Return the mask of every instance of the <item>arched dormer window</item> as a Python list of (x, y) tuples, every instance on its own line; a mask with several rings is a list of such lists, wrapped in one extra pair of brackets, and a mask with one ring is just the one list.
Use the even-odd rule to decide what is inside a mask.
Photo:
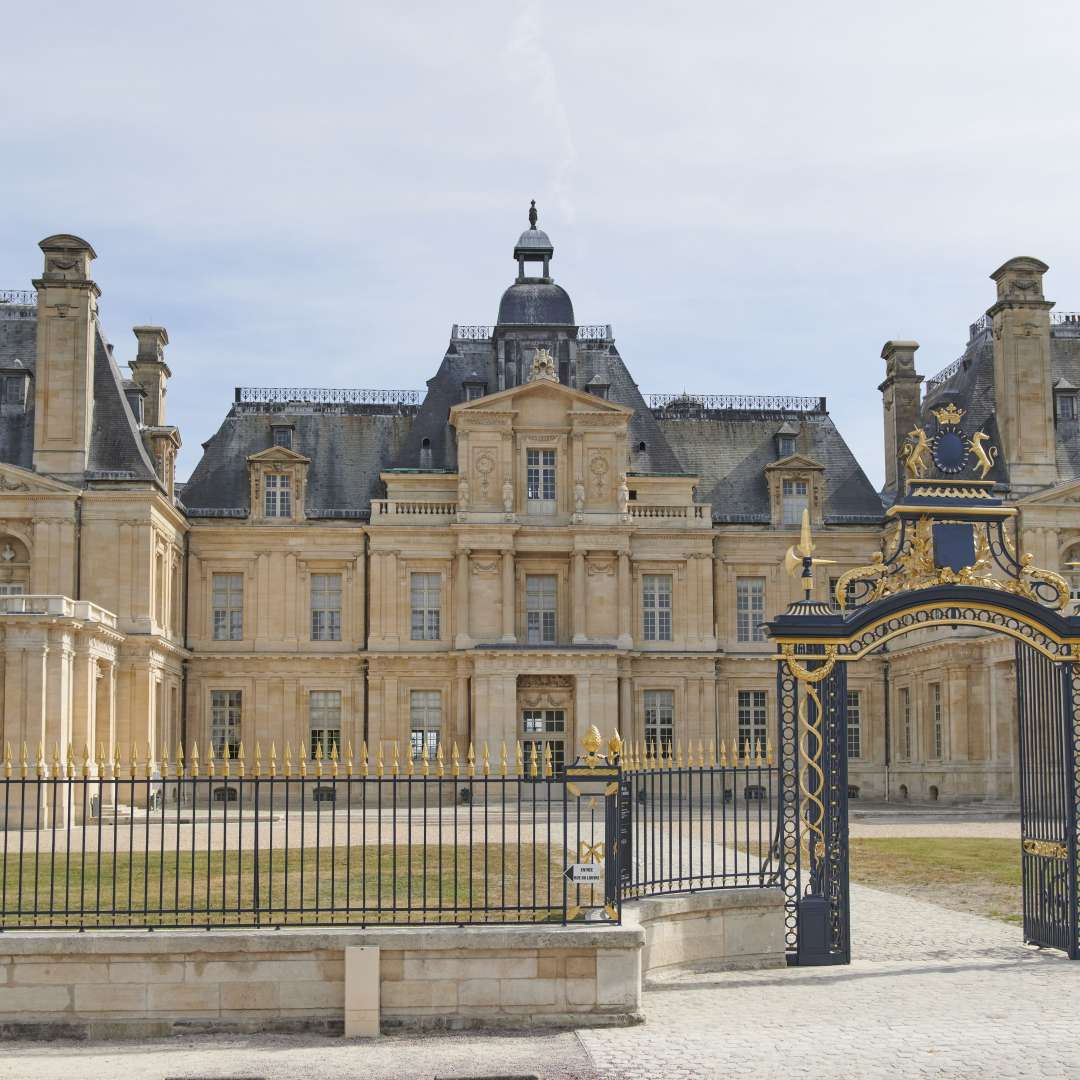
[(420, 469), (430, 469), (432, 466), (432, 457), (431, 442), (430, 438), (424, 437), (421, 442), (420, 453)]

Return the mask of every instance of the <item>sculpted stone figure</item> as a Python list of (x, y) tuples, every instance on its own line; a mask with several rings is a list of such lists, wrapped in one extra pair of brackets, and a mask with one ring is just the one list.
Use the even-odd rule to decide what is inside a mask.
[(575, 513), (582, 514), (584, 510), (585, 498), (585, 489), (583, 484), (579, 482), (574, 485), (574, 491)]
[(461, 476), (458, 483), (458, 506), (459, 512), (468, 509), (469, 495), (469, 483), (467, 477)]
[(513, 486), (511, 481), (508, 477), (504, 479), (502, 487), (502, 500), (504, 513), (509, 514), (513, 512)]

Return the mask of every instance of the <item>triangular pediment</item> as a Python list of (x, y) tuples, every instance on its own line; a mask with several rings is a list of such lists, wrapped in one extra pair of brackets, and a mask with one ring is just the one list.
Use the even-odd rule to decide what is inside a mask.
[(77, 489), (58, 480), (6, 463), (0, 463), (0, 495), (9, 494), (44, 494), (51, 493), (77, 495)]
[(800, 454), (794, 454), (773, 462), (765, 467), (766, 471), (775, 470), (824, 470), (824, 465), (807, 456)]
[(466, 413), (505, 412), (514, 411), (518, 403), (535, 396), (558, 396), (565, 399), (568, 411), (578, 413), (586, 412), (633, 416), (633, 408), (567, 386), (551, 379), (535, 379), (529, 382), (470, 401), (457, 404), (450, 409), (451, 424), (456, 422), (456, 418)]
[(254, 464), (310, 464), (310, 459), (299, 453), (289, 448), (281, 446), (272, 446), (247, 457), (248, 462)]
[(1017, 506), (1024, 507), (1054, 505), (1065, 505), (1074, 506), (1080, 503), (1080, 479), (1067, 481), (1015, 501)]

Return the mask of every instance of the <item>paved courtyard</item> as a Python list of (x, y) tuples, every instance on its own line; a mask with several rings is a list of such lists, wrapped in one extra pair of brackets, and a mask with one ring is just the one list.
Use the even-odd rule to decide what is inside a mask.
[(646, 1025), (628, 1029), (489, 1036), (386, 1037), (373, 1044), (314, 1037), (196, 1037), (144, 1043), (82, 1044), (4, 1044), (0, 1050), (1, 1080), (198, 1077), (303, 1080), (327, 1077), (410, 1078), (536, 1075), (555, 1078), (780, 1077), (834, 1078), (893, 1077), (1075, 1077), (1080, 1075), (1080, 1046), (1075, 1027), (1080, 1010), (1080, 965), (1021, 945), (1019, 928), (858, 886), (853, 889), (854, 962), (850, 968), (683, 974), (654, 982), (645, 994)]

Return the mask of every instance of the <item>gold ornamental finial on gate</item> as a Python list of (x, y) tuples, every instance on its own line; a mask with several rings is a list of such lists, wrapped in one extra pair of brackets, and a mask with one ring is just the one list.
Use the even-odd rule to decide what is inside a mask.
[(800, 537), (799, 544), (789, 548), (785, 556), (784, 565), (789, 575), (795, 577), (801, 568), (802, 585), (808, 599), (813, 590), (813, 566), (834, 564), (835, 560), (820, 558), (812, 558), (815, 547), (812, 540), (809, 509), (804, 507), (802, 514)]
[(591, 725), (582, 739), (582, 746), (586, 752), (583, 760), (587, 767), (594, 768), (600, 763), (599, 751), (602, 745), (602, 737), (596, 725)]

